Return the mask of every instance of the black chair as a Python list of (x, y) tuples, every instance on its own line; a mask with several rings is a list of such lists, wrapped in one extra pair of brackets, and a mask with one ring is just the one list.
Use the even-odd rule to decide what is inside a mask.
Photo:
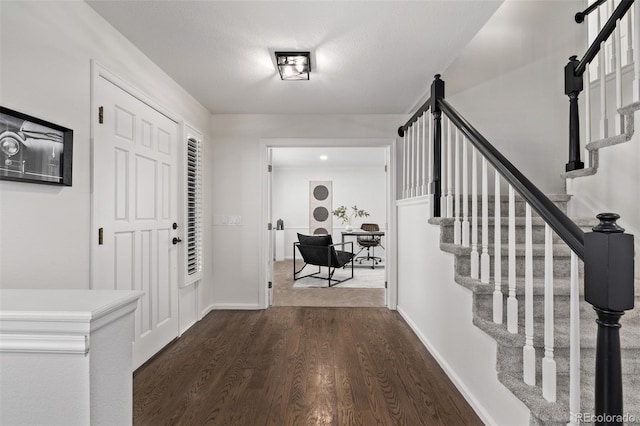
[[(294, 254), (294, 261), (293, 265), (294, 273), (294, 280), (309, 277), (327, 280), (330, 288), (333, 285), (341, 283), (353, 278), (353, 242), (339, 243), (333, 244), (331, 235), (321, 235), (309, 236), (298, 233), (298, 241), (293, 244)], [(351, 262), (351, 276), (341, 280), (333, 279), (336, 268), (343, 268)], [(313, 273), (301, 276), (299, 275), (307, 265), (311, 265), (318, 266), (318, 271)], [(300, 270), (296, 270), (296, 247), (303, 258), (304, 264)], [(337, 250), (334, 247), (351, 245), (351, 251)], [(322, 274), (321, 267), (328, 267), (326, 277)]]
[[(375, 247), (385, 248), (381, 244), (381, 237), (376, 235), (359, 235), (357, 238), (357, 243), (361, 248), (357, 254), (355, 260), (362, 264), (363, 261), (372, 261), (372, 269), (382, 261), (382, 257), (375, 257)], [(380, 230), (378, 224), (362, 223), (361, 230), (369, 232), (377, 232)], [(367, 255), (363, 256), (357, 257), (365, 248), (367, 251)]]

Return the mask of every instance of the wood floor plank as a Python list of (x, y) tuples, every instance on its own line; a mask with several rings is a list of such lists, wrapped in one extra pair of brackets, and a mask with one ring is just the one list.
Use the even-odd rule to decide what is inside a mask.
[(442, 424), (471, 425), (483, 424), (412, 331), (397, 313), (383, 308), (315, 308), (279, 307), (261, 311), (213, 311), (134, 373), (134, 425), (180, 424), (185, 425), (375, 425), (435, 425)]

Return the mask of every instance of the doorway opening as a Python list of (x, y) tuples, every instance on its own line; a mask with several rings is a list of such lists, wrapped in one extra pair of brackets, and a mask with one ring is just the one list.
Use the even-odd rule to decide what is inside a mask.
[[(271, 140), (262, 140), (263, 160), (266, 171), (263, 188), (263, 216), (267, 224), (264, 238), (263, 251), (265, 287), (264, 306), (311, 306), (360, 307), (387, 306), (395, 310), (395, 264), (394, 260), (395, 210), (391, 208), (394, 195), (393, 162), (394, 140), (333, 139), (325, 140)], [(297, 278), (317, 272), (318, 267), (305, 264), (296, 245), (300, 235), (329, 235), (338, 250), (342, 250), (353, 254), (354, 260), (345, 267), (336, 269), (332, 278), (338, 280), (350, 278), (340, 283), (323, 279), (308, 277), (294, 280), (294, 273)], [(379, 230), (373, 238), (377, 243), (372, 245), (362, 241), (373, 237), (357, 234), (374, 224)], [(350, 223), (332, 213), (341, 208), (346, 207), (346, 216)], [(314, 196), (315, 187), (323, 188), (320, 202)], [(327, 278), (327, 270), (323, 267), (320, 276)], [(353, 263), (353, 279), (349, 277)], [(353, 207), (361, 212), (359, 216)]]

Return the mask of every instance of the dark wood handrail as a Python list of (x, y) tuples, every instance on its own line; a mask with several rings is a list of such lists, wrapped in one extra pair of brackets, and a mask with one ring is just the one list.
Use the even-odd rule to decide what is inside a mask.
[(601, 48), (601, 44), (608, 39), (615, 29), (617, 20), (623, 17), (633, 4), (634, 0), (622, 0), (619, 6), (614, 11), (611, 16), (601, 30), (594, 41), (590, 46), (584, 56), (575, 69), (575, 76), (581, 76), (585, 72), (586, 68), (593, 60), (599, 52)]
[(584, 232), (541, 191), (529, 180), (478, 131), (444, 99), (438, 99), (438, 104), (440, 108), (476, 148), (531, 206), (571, 249), (577, 254), (579, 258), (584, 259)]
[(429, 109), (431, 105), (431, 98), (428, 98), (424, 104), (420, 107), (406, 123), (398, 128), (398, 134), (400, 137), (404, 137), (404, 132), (415, 122), (417, 121), (419, 117)]
[(584, 18), (594, 10), (601, 5), (607, 1), (605, 0), (597, 0), (592, 4), (585, 9), (584, 11), (576, 13), (575, 18), (576, 23), (580, 23), (584, 22)]

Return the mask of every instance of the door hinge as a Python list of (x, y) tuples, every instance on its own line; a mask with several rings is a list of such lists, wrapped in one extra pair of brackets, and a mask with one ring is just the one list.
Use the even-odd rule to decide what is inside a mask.
[(273, 286), (272, 282), (270, 280), (268, 283), (268, 287), (270, 290)]
[(385, 289), (388, 288), (388, 284), (386, 280), (385, 283)]
[(103, 229), (101, 226), (98, 230), (98, 243), (99, 245), (103, 245)]
[(385, 164), (384, 168), (385, 174), (388, 170), (388, 166), (386, 165)]
[(105, 107), (101, 106), (99, 108), (98, 118), (99, 124), (103, 124), (104, 112), (104, 108)]
[(273, 228), (272, 223), (268, 223), (267, 228), (270, 232)]
[(268, 172), (271, 173), (272, 171), (272, 167), (273, 169), (272, 165), (268, 165)]

